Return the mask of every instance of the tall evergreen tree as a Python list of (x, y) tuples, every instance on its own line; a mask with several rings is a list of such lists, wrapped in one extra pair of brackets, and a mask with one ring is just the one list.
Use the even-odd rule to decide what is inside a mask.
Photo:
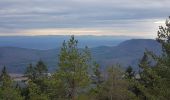
[(7, 72), (5, 65), (4, 68), (2, 70), (0, 77), (0, 84), (1, 82), (0, 87), (0, 100), (23, 100), (23, 97), (21, 95), (19, 90), (15, 88), (14, 87), (13, 85), (15, 84), (13, 83), (11, 78)]
[(90, 58), (90, 57), (87, 46), (84, 50), (80, 50), (78, 47), (78, 42), (79, 41), (75, 40), (74, 36), (71, 36), (71, 39), (67, 42), (64, 41), (59, 55), (59, 65), (58, 74), (60, 77), (64, 84), (65, 89), (64, 89), (66, 93), (65, 97), (69, 98), (67, 99), (76, 100), (78, 97), (80, 93), (81, 95), (81, 93), (86, 90), (84, 89), (90, 82), (90, 78), (88, 74), (88, 70), (90, 66), (89, 62)]
[(170, 58), (170, 16), (169, 19), (166, 20), (166, 27), (160, 26), (159, 28), (157, 41), (162, 45), (162, 48), (163, 52), (161, 56), (158, 56), (154, 54), (154, 53), (150, 51), (146, 51), (144, 54), (143, 58), (141, 60), (139, 65), (140, 69), (139, 76), (140, 74), (140, 78), (134, 83), (136, 83), (136, 87), (139, 91), (138, 90), (141, 99), (164, 100), (168, 100), (170, 99), (169, 95), (170, 95)]
[(100, 86), (103, 82), (104, 81), (103, 77), (99, 64), (98, 65), (95, 61), (93, 71), (94, 74), (93, 79), (93, 83), (97, 86), (95, 87), (100, 87)]
[(1, 72), (0, 79), (1, 86), (6, 87), (11, 87), (12, 82), (11, 78), (7, 72), (6, 67), (4, 66)]
[(99, 64), (98, 64), (95, 62), (94, 64), (93, 73), (91, 77), (92, 79), (92, 84), (91, 82), (92, 87), (90, 91), (90, 98), (94, 100), (99, 100), (100, 98), (101, 93), (102, 91), (102, 87), (104, 80), (104, 78), (100, 68)]
[[(47, 67), (41, 59), (40, 62), (39, 60), (35, 66), (34, 66), (31, 64), (26, 68), (25, 75), (26, 76), (29, 78), (27, 86), (28, 84), (29, 88), (27, 87), (22, 89), (23, 93), (22, 94), (26, 96), (28, 98), (33, 97), (29, 95), (34, 95), (41, 96), (40, 92), (41, 93), (46, 93), (47, 91), (47, 84), (45, 82), (47, 79), (47, 71), (48, 71)], [(31, 99), (31, 100), (35, 99), (39, 99), (41, 97), (39, 97), (35, 98)], [(38, 92), (38, 94), (35, 94), (37, 93), (31, 90), (39, 91)], [(46, 97), (46, 94), (44, 94), (42, 95)], [(34, 90), (34, 86), (36, 86), (36, 87)]]

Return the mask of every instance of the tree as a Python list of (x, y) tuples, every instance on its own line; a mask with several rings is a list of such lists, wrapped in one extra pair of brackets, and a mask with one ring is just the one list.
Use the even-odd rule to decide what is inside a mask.
[[(140, 75), (139, 79), (135, 79), (137, 80), (134, 85), (134, 90), (133, 92), (141, 99), (156, 99), (156, 95), (155, 97), (153, 93), (157, 93), (155, 90), (156, 86), (153, 85), (157, 83), (158, 83), (157, 77), (158, 77), (153, 69), (153, 66), (151, 66), (151, 59), (148, 54), (149, 53), (145, 52), (144, 55), (140, 61), (139, 66), (140, 70), (139, 71), (139, 77)], [(149, 91), (153, 91), (152, 95)]]
[(40, 77), (45, 75), (45, 73), (46, 75), (48, 70), (47, 67), (42, 60), (41, 60), (37, 62), (35, 69), (37, 76), (39, 76)]
[(26, 68), (25, 75), (26, 76), (30, 79), (33, 80), (35, 80), (36, 76), (35, 68), (34, 68), (32, 64), (28, 64), (30, 65)]
[(101, 72), (99, 64), (98, 64), (95, 62), (94, 64), (93, 73), (91, 77), (92, 79), (92, 84), (91, 82), (92, 87), (90, 91), (90, 98), (94, 100), (99, 100), (100, 99), (100, 95), (102, 91), (102, 88), (101, 90), (104, 80), (103, 74)]
[(45, 92), (45, 94), (47, 94), (48, 95), (50, 100), (57, 100), (55, 99), (59, 100), (63, 100), (66, 95), (65, 88), (63, 81), (62, 82), (60, 75), (59, 77), (58, 73), (54, 73), (51, 77), (44, 79), (44, 83), (45, 83), (47, 88)]
[(47, 67), (41, 59), (40, 62), (39, 60), (35, 66), (31, 65), (33, 64), (28, 64), (30, 65), (26, 68), (25, 75), (26, 76), (30, 79), (34, 81), (34, 80), (42, 78), (47, 76), (48, 67), (47, 69)]
[(29, 95), (28, 96), (29, 100), (49, 100), (48, 95), (42, 92), (39, 86), (36, 85), (38, 84), (36, 84), (31, 81), (29, 81), (28, 90), (29, 88)]
[(121, 70), (119, 66), (115, 65), (117, 66), (112, 66), (108, 68), (107, 75), (105, 80), (103, 84), (101, 89), (100, 96), (98, 99), (99, 100), (132, 100), (132, 99), (134, 100), (136, 98), (128, 89), (128, 85), (129, 85), (127, 81), (123, 78), (123, 74), (124, 74)]
[(24, 100), (24, 98), (20, 95), (20, 91), (17, 90), (11, 87), (7, 87), (3, 88), (1, 86), (0, 91), (0, 100)]
[(93, 79), (93, 83), (96, 84), (96, 87), (100, 87), (100, 86), (103, 82), (104, 81), (102, 73), (101, 74), (99, 63), (98, 65), (95, 61), (93, 71), (94, 74)]
[[(26, 68), (25, 75), (26, 76), (28, 77), (30, 82), (28, 82), (28, 84), (29, 88), (26, 88), (28, 87), (22, 89), (22, 94), (26, 96), (26, 98), (31, 98), (31, 99), (32, 100), (38, 99), (41, 100), (41, 96), (45, 96), (45, 94), (41, 95), (40, 93), (46, 93), (47, 91), (47, 84), (45, 82), (47, 79), (47, 71), (48, 71), (47, 67), (44, 63), (44, 62), (40, 60), (40, 61), (37, 62), (36, 66), (34, 66), (31, 64)], [(32, 96), (29, 95), (34, 95), (38, 97), (36, 98), (32, 98)], [(33, 90), (39, 91), (38, 94), (35, 94), (38, 92), (30, 91)], [(33, 87), (35, 86), (36, 88)], [(45, 98), (47, 97), (42, 97)], [(36, 90), (37, 89), (39, 90)]]
[(160, 26), (159, 28), (157, 41), (162, 45), (162, 50), (163, 52), (161, 56), (158, 56), (154, 54), (154, 53), (150, 51), (146, 51), (144, 54), (143, 58), (141, 60), (139, 65), (140, 69), (139, 76), (141, 77), (138, 79), (136, 79), (135, 83), (136, 83), (135, 85), (138, 90), (138, 95), (137, 95), (140, 99), (144, 99), (161, 100), (168, 100), (170, 99), (169, 95), (170, 95), (170, 74), (170, 21), (170, 16), (168, 20), (166, 20), (166, 27)]
[(59, 61), (58, 66), (59, 64), (58, 74), (61, 80), (63, 81), (65, 89), (64, 88), (66, 95), (64, 96), (70, 99), (74, 100), (79, 97), (77, 96), (86, 90), (84, 88), (89, 85), (90, 79), (90, 78), (88, 74), (88, 70), (90, 66), (89, 62), (90, 58), (90, 56), (87, 46), (85, 49), (81, 50), (78, 48), (78, 42), (79, 41), (75, 40), (74, 36), (71, 36), (71, 39), (67, 42), (64, 41), (59, 55)]
[(125, 77), (126, 79), (130, 79), (135, 78), (135, 71), (132, 70), (134, 69), (130, 66), (128, 66), (125, 72)]
[(170, 96), (170, 75), (169, 77), (170, 73), (170, 17), (166, 20), (165, 25), (166, 23), (166, 27), (164, 27), (160, 26), (158, 32), (158, 36), (157, 40), (162, 46), (163, 53), (161, 57), (157, 56), (153, 55), (155, 54), (150, 53), (150, 56), (151, 54), (152, 58), (154, 58), (157, 63), (155, 65), (153, 69), (156, 73), (159, 79), (159, 84), (156, 86), (161, 87), (157, 89), (158, 93), (159, 91), (161, 95), (160, 94), (161, 98), (160, 99), (168, 100), (170, 99), (169, 94)]
[(8, 73), (7, 72), (5, 65), (4, 68), (2, 70), (0, 77), (0, 84), (1, 82), (0, 89), (0, 100), (23, 100), (23, 98), (20, 94), (20, 91), (18, 89), (14, 88), (13, 83)]
[(11, 78), (7, 72), (6, 67), (4, 66), (1, 73), (0, 78), (0, 82), (2, 87), (11, 87), (12, 82)]

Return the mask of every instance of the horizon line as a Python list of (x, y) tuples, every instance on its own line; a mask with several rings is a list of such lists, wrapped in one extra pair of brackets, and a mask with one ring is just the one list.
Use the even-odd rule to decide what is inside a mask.
[(18, 34), (13, 35), (9, 34), (11, 35), (0, 35), (0, 37), (25, 37), (23, 36), (27, 37), (31, 37), (44, 36), (90, 36), (101, 37), (105, 36), (103, 37), (119, 37), (132, 38), (146, 38), (153, 39), (157, 37), (150, 38), (152, 37), (148, 37), (144, 36), (146, 37), (139, 36), (135, 36), (121, 35), (100, 35), (102, 34), (98, 35), (93, 35), (95, 34), (89, 35), (84, 35), (86, 34), (81, 35), (77, 34), (69, 35), (68, 34), (64, 35), (16, 35)]

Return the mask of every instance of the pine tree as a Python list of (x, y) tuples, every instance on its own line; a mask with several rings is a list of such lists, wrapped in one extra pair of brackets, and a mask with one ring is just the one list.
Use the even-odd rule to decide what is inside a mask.
[(125, 77), (126, 79), (130, 79), (135, 78), (135, 71), (132, 70), (134, 69), (130, 66), (128, 66), (125, 72)]
[(4, 88), (0, 88), (0, 100), (24, 100), (24, 98), (20, 95), (20, 91), (17, 90), (11, 87), (6, 87)]
[(29, 81), (28, 89), (29, 91), (28, 99), (31, 100), (49, 100), (48, 95), (43, 93), (38, 85), (31, 81)]
[(143, 58), (141, 60), (139, 65), (140, 69), (139, 76), (140, 74), (140, 78), (135, 80), (135, 85), (138, 91), (137, 96), (141, 99), (164, 100), (168, 100), (170, 99), (169, 95), (170, 95), (170, 74), (170, 21), (170, 16), (169, 18), (166, 22), (166, 27), (164, 27), (160, 26), (159, 28), (157, 41), (162, 45), (162, 48), (163, 52), (161, 56), (158, 56), (154, 54), (154, 53), (150, 51), (146, 51), (144, 54)]
[(0, 89), (0, 100), (23, 100), (23, 97), (21, 95), (19, 90), (15, 88), (14, 89), (13, 83), (11, 78), (7, 72), (5, 65), (4, 68), (2, 70), (0, 77), (0, 84), (1, 82)]
[[(28, 83), (29, 88), (26, 88), (28, 87), (22, 89), (22, 94), (26, 96), (26, 98), (30, 98), (29, 94), (30, 95), (32, 95), (34, 94), (40, 97), (35, 98), (30, 99), (32, 100), (37, 99), (40, 99), (42, 95), (41, 95), (40, 93), (42, 93), (46, 93), (47, 91), (47, 84), (45, 82), (47, 79), (47, 71), (48, 71), (47, 67), (44, 63), (44, 62), (40, 60), (40, 62), (39, 60), (35, 66), (34, 66), (31, 64), (26, 68), (25, 75), (26, 76), (29, 78)], [(39, 93), (39, 94), (34, 93), (34, 91), (31, 91), (32, 89), (36, 91), (40, 91), (39, 92)], [(44, 95), (46, 94), (43, 94), (43, 96), (45, 96), (46, 99), (46, 96)], [(35, 85), (36, 87), (35, 89), (34, 87)], [(33, 84), (33, 87), (30, 87), (32, 86)], [(37, 89), (39, 90), (36, 90)]]
[(26, 68), (25, 75), (26, 76), (30, 79), (33, 80), (35, 80), (36, 76), (35, 68), (34, 68), (32, 64), (28, 64), (30, 65)]
[(45, 89), (47, 90), (43, 92), (46, 92), (44, 93), (48, 95), (50, 100), (57, 100), (55, 99), (59, 100), (63, 100), (66, 95), (65, 88), (63, 81), (62, 82), (60, 75), (59, 77), (58, 73), (54, 73), (51, 77), (44, 79), (44, 83), (45, 83), (47, 89)]
[(31, 64), (26, 68), (25, 75), (26, 76), (30, 79), (34, 81), (34, 80), (46, 77), (47, 76), (48, 68), (47, 67), (42, 60), (41, 60), (37, 62), (36, 66), (34, 66)]
[(97, 86), (95, 87), (100, 87), (100, 86), (103, 82), (104, 81), (103, 76), (101, 72), (99, 64), (98, 65), (95, 61), (93, 71), (94, 74), (93, 79), (93, 83)]
[(6, 67), (4, 66), (1, 72), (0, 78), (0, 82), (2, 87), (11, 87), (12, 82), (11, 78), (7, 72)]
[(46, 74), (47, 74), (48, 69), (47, 68), (47, 67), (42, 60), (41, 60), (37, 62), (35, 69), (37, 76), (42, 76)]
[(74, 100), (78, 98), (78, 95), (82, 93), (82, 92), (86, 90), (84, 88), (89, 85), (90, 79), (89, 75), (88, 74), (88, 70), (90, 66), (89, 61), (90, 57), (89, 52), (87, 46), (84, 50), (80, 50), (78, 47), (78, 42), (79, 41), (75, 40), (74, 36), (71, 36), (71, 39), (67, 42), (64, 41), (59, 55), (59, 65), (58, 74), (61, 79), (62, 83), (64, 83), (65, 89), (64, 89), (66, 94), (65, 97), (67, 97), (69, 99)]
[(95, 62), (94, 64), (93, 73), (91, 77), (92, 79), (92, 84), (91, 82), (92, 87), (90, 91), (90, 98), (94, 100), (99, 100), (100, 99), (100, 95), (102, 92), (102, 88), (101, 90), (104, 80), (104, 78), (101, 71), (99, 64), (98, 64)]

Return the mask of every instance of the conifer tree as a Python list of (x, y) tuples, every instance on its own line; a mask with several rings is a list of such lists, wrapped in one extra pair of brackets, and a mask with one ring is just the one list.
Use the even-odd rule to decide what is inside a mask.
[(99, 100), (100, 99), (100, 95), (102, 91), (102, 87), (104, 80), (104, 78), (100, 68), (99, 64), (98, 64), (95, 62), (94, 64), (93, 73), (91, 77), (92, 79), (92, 84), (91, 82), (92, 87), (90, 91), (90, 98), (94, 100)]
[(86, 90), (84, 88), (89, 85), (90, 81), (90, 78), (88, 74), (88, 70), (90, 66), (89, 62), (90, 58), (89, 52), (87, 46), (85, 49), (81, 50), (78, 48), (78, 42), (79, 41), (75, 40), (74, 36), (71, 36), (71, 39), (67, 42), (64, 41), (59, 55), (59, 65), (58, 74), (61, 80), (62, 81), (63, 81), (65, 89), (64, 88), (66, 95), (64, 96), (68, 98), (66, 99), (76, 100), (81, 93)]
[(93, 78), (93, 83), (96, 84), (96, 87), (100, 87), (100, 86), (103, 82), (104, 81), (103, 76), (101, 72), (99, 64), (98, 65), (95, 61), (93, 71), (94, 75)]
[(163, 100), (168, 100), (170, 99), (169, 95), (170, 95), (170, 74), (170, 16), (169, 19), (166, 20), (166, 27), (160, 26), (159, 28), (157, 41), (162, 45), (162, 50), (163, 52), (161, 56), (158, 56), (154, 54), (154, 53), (150, 51), (146, 51), (144, 54), (143, 58), (141, 60), (139, 65), (140, 69), (139, 76), (140, 74), (140, 78), (135, 80), (137, 81), (135, 82), (136, 86), (137, 90), (138, 88), (138, 93), (137, 93), (140, 99), (144, 99)]
[(1, 72), (0, 78), (0, 82), (2, 87), (11, 87), (12, 82), (11, 78), (7, 72), (6, 67), (4, 66)]
[(134, 69), (130, 66), (128, 66), (125, 72), (125, 78), (127, 79), (131, 79), (135, 77), (135, 71), (132, 70)]
[(41, 90), (39, 86), (33, 82), (31, 81), (29, 81), (28, 90), (29, 90), (29, 94), (27, 98), (30, 100), (49, 100), (48, 95), (46, 94), (42, 91)]
[(30, 65), (26, 68), (25, 75), (26, 76), (30, 79), (33, 80), (35, 80), (36, 76), (35, 69), (32, 64), (28, 64)]
[[(34, 67), (31, 63), (26, 69), (25, 76), (27, 76), (29, 78), (28, 82), (29, 80), (28, 84), (29, 88), (26, 88), (28, 87), (22, 89), (23, 91), (22, 95), (23, 94), (25, 94), (27, 98), (30, 97), (29, 95), (35, 94), (35, 95), (40, 96), (41, 96), (40, 92), (41, 93), (46, 93), (47, 91), (47, 84), (45, 82), (47, 79), (47, 71), (48, 71), (47, 67), (41, 59), (40, 62), (39, 60), (35, 66)], [(31, 91), (32, 89), (36, 91), (38, 91), (39, 91), (39, 94), (34, 93), (34, 91)], [(46, 95), (44, 94), (43, 94), (44, 97)], [(37, 100), (39, 98), (38, 96)], [(35, 86), (36, 88), (33, 87)], [(36, 99), (35, 97), (34, 99)], [(36, 90), (37, 89), (39, 90)], [(31, 93), (33, 94), (30, 94)]]
[(43, 76), (46, 74), (47, 74), (48, 69), (47, 68), (47, 67), (42, 60), (41, 60), (37, 62), (35, 69), (37, 76), (40, 76), (38, 77)]
[(23, 97), (21, 95), (19, 90), (15, 88), (14, 89), (13, 83), (11, 78), (7, 72), (6, 67), (4, 66), (1, 73), (0, 78), (0, 84), (1, 82), (0, 87), (0, 100), (23, 100)]

